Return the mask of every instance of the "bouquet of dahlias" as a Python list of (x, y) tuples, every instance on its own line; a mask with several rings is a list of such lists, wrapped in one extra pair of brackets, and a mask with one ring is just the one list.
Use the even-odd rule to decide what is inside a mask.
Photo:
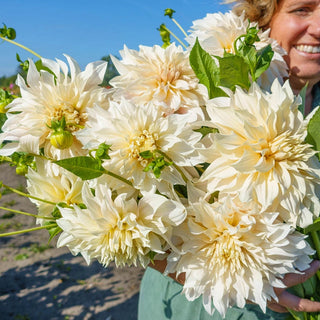
[[(118, 266), (141, 264), (144, 268), (155, 259), (168, 259), (167, 273), (187, 273), (183, 293), (189, 301), (202, 296), (205, 309), (211, 314), (215, 309), (224, 317), (228, 308), (234, 306), (243, 307), (248, 299), (265, 310), (268, 301), (277, 299), (273, 288), (284, 288), (282, 280), (286, 273), (298, 273), (308, 268), (315, 250), (320, 257), (320, 245), (317, 233), (320, 228), (320, 165), (317, 156), (320, 141), (317, 135), (320, 113), (316, 110), (306, 119), (303, 114), (303, 98), (294, 95), (288, 82), (281, 81), (288, 75), (283, 50), (253, 23), (228, 12), (209, 14), (203, 19), (195, 21), (186, 39), (188, 46), (183, 47), (169, 42), (170, 32), (163, 24), (160, 29), (165, 46), (140, 46), (138, 51), (124, 47), (120, 59), (111, 58), (119, 73), (111, 82), (112, 87), (108, 89), (100, 86), (108, 63), (100, 61), (91, 63), (82, 72), (75, 60), (66, 55), (66, 61), (42, 59), (35, 64), (30, 58), (25, 64), (28, 69), (26, 80), (19, 75), (17, 81), (21, 94), (18, 98), (2, 92), (0, 104), (6, 110), (2, 115), (1, 160), (17, 166), (17, 172), (26, 175), (29, 197), (39, 208), (36, 222), (49, 231), (50, 239), (58, 235), (57, 247), (67, 246), (74, 255), (81, 254), (88, 263), (95, 258), (105, 267), (112, 261)], [(310, 289), (317, 281), (316, 277), (298, 288), (302, 295), (319, 299), (319, 292)], [(304, 319), (304, 315), (291, 311), (294, 319)], [(3, 31), (0, 37), (5, 40), (11, 36)], [(173, 10), (167, 9), (165, 14), (172, 18)]]

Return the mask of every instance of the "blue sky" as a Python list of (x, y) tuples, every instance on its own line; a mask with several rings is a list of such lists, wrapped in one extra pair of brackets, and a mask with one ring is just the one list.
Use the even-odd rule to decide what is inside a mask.
[[(35, 0), (10, 0), (1, 5), (0, 22), (16, 29), (17, 35), (16, 41), (30, 48), (42, 56), (51, 59), (59, 58), (63, 59), (63, 52), (75, 58), (83, 69), (88, 62), (95, 61), (108, 54), (119, 56), (118, 52), (126, 45), (131, 49), (138, 49), (139, 44), (150, 46), (162, 43), (157, 29), (164, 22), (174, 33), (184, 38), (169, 18), (163, 15), (164, 9), (171, 8), (176, 11), (174, 18), (188, 31), (194, 20), (202, 18), (208, 13), (220, 11), (225, 12), (230, 7), (220, 4), (220, 0), (94, 0), (49, 0), (45, 1)], [(14, 74), (17, 68), (16, 53), (24, 60), (30, 57), (34, 58), (31, 54), (7, 42), (0, 42), (0, 77)]]

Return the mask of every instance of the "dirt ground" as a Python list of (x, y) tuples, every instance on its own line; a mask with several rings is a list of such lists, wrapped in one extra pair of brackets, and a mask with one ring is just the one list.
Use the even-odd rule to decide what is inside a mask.
[[(144, 271), (138, 267), (123, 268), (117, 269), (114, 264), (104, 269), (97, 261), (88, 266), (81, 256), (73, 257), (67, 248), (56, 248), (54, 240), (48, 245), (48, 234), (46, 230), (41, 230), (30, 233), (0, 238), (0, 320), (123, 320), (136, 320), (140, 281)], [(35, 227), (35, 219), (17, 214), (12, 215), (8, 211), (0, 210), (0, 233), (7, 232)], [(9, 193), (3, 195), (0, 201), (0, 206), (32, 213), (36, 213), (36, 207), (26, 198)], [(14, 168), (4, 165), (0, 165), (0, 179), (3, 183), (13, 187), (23, 188), (25, 184), (25, 178), (15, 174)]]

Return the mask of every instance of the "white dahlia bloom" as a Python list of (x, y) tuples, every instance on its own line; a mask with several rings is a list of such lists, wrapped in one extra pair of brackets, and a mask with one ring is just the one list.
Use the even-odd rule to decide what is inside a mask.
[(175, 265), (178, 273), (186, 272), (186, 277), (183, 292), (188, 300), (194, 300), (202, 295), (203, 304), (208, 313), (212, 314), (215, 309), (224, 317), (228, 308), (233, 306), (244, 307), (247, 301), (256, 302), (265, 313), (267, 302), (272, 299), (277, 300), (273, 287), (285, 287), (281, 280), (286, 273), (296, 272), (307, 269), (311, 260), (309, 256), (313, 251), (305, 240), (305, 236), (297, 232), (289, 225), (276, 220), (278, 213), (272, 212), (261, 212), (261, 207), (254, 201), (243, 203), (237, 198), (227, 196), (212, 204), (202, 199), (189, 206), (187, 219), (189, 235), (185, 237), (182, 247), (182, 254)]
[[(27, 189), (30, 195), (47, 201), (45, 202), (30, 198), (31, 201), (37, 205), (39, 216), (52, 217), (52, 212), (56, 205), (48, 203), (49, 202), (56, 203), (54, 204), (63, 203), (69, 205), (82, 203), (82, 197), (81, 193), (84, 182), (80, 178), (68, 171), (49, 161), (37, 159), (36, 166), (36, 170), (29, 168), (27, 176)], [(48, 220), (38, 218), (36, 222), (42, 225)]]
[(173, 227), (182, 223), (186, 216), (185, 207), (178, 202), (169, 200), (162, 196), (153, 194), (146, 195), (137, 203), (136, 199), (128, 199), (126, 194), (121, 194), (113, 200), (111, 190), (105, 185), (98, 185), (94, 195), (86, 184), (83, 189), (83, 199), (87, 209), (81, 209), (75, 205), (74, 209), (64, 208), (60, 209), (62, 217), (56, 221), (63, 231), (58, 240), (57, 247), (67, 246), (74, 255), (81, 253), (89, 265), (91, 260), (96, 259), (105, 266), (114, 261), (117, 266), (122, 266), (140, 263), (145, 268), (150, 261), (150, 252), (164, 254), (170, 241)]
[[(49, 68), (53, 73), (43, 70), (38, 72), (34, 63), (30, 59), (26, 85), (22, 77), (18, 76), (17, 83), (20, 88), (21, 96), (8, 105), (7, 120), (2, 128), (4, 132), (0, 136), (0, 142), (6, 140), (12, 142), (5, 145), (0, 151), (1, 155), (9, 155), (16, 151), (24, 151), (39, 154), (39, 149), (44, 148), (45, 155), (57, 159), (84, 154), (82, 146), (73, 134), (86, 123), (87, 115), (87, 109), (97, 103), (102, 107), (107, 107), (109, 91), (99, 86), (103, 79), (107, 65), (104, 61), (95, 62), (88, 64), (84, 71), (81, 71), (77, 63), (70, 57), (66, 55), (69, 65), (69, 69), (66, 63), (60, 60), (55, 61), (42, 58), (43, 65)], [(64, 116), (66, 123), (67, 139), (72, 140), (60, 149), (54, 147), (50, 141), (53, 132), (50, 128), (54, 121), (61, 121)], [(58, 137), (55, 141), (58, 145), (62, 138)]]
[(138, 106), (122, 98), (120, 103), (112, 101), (108, 110), (96, 106), (88, 111), (87, 128), (78, 132), (77, 137), (83, 144), (85, 148), (92, 149), (103, 143), (111, 146), (109, 154), (111, 158), (103, 163), (104, 168), (132, 182), (134, 187), (148, 192), (155, 192), (157, 188), (161, 192), (167, 192), (169, 185), (180, 184), (185, 184), (180, 173), (174, 165), (166, 166), (162, 171), (160, 177), (156, 178), (152, 170), (145, 172), (144, 170), (153, 159), (145, 159), (139, 153), (146, 151), (155, 152), (159, 151), (165, 154), (166, 160), (171, 159), (178, 167), (191, 167), (204, 161), (199, 152), (201, 134), (193, 131), (190, 122), (195, 121), (195, 115), (187, 114), (173, 114), (163, 117), (162, 112), (151, 104)]
[(184, 51), (181, 46), (172, 44), (165, 49), (156, 45), (152, 47), (140, 46), (140, 51), (130, 50), (126, 47), (120, 53), (122, 57), (121, 62), (114, 57), (112, 60), (120, 75), (112, 79), (111, 85), (117, 89), (113, 97), (117, 99), (124, 97), (136, 104), (146, 104), (151, 102), (156, 106), (160, 107), (164, 113), (169, 114), (176, 112), (184, 112), (190, 109), (197, 109), (198, 113), (202, 114), (199, 107), (205, 104), (207, 97), (207, 90), (204, 86), (200, 84), (189, 63), (189, 53)]
[(254, 198), (261, 204), (264, 209), (268, 207), (280, 212), (281, 218), (294, 226), (298, 225), (304, 227), (312, 223), (314, 217), (319, 214), (320, 204), (319, 199), (320, 165), (315, 156), (315, 151), (311, 149), (310, 145), (304, 143), (307, 132), (307, 123), (298, 109), (301, 100), (294, 96), (288, 82), (282, 87), (276, 79), (271, 89), (272, 93), (264, 93), (255, 83), (247, 93), (238, 88), (234, 94), (230, 93), (230, 97), (213, 99), (207, 104), (207, 110), (211, 120), (211, 126), (219, 130), (210, 149), (217, 155), (215, 159), (201, 177), (201, 181), (206, 183), (209, 192), (219, 191), (239, 194), (242, 201), (249, 201)]
[[(256, 27), (257, 23), (250, 22), (244, 17), (244, 13), (240, 16), (236, 15), (233, 11), (223, 13), (218, 13), (208, 14), (205, 18), (194, 21), (189, 35), (186, 40), (192, 47), (197, 37), (203, 49), (212, 55), (222, 57), (225, 51), (229, 53), (234, 53), (234, 41), (240, 36), (246, 34), (248, 27)], [(285, 51), (279, 46), (277, 42), (269, 37), (270, 30), (263, 31), (265, 32), (259, 31), (258, 35), (261, 40), (254, 45), (259, 50), (270, 44), (274, 52), (274, 55), (271, 63), (269, 69), (262, 74), (258, 82), (262, 88), (269, 90), (272, 83), (275, 78), (282, 79), (288, 76), (288, 68), (286, 63), (283, 58)]]

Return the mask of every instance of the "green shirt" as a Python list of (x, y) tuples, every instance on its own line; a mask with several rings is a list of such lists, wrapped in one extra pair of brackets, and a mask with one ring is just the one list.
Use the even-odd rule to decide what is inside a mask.
[[(176, 282), (172, 279), (151, 268), (147, 268), (141, 283), (138, 314), (138, 320), (223, 320), (218, 311), (211, 315), (206, 312), (203, 306), (201, 297), (196, 300), (191, 302), (187, 300), (183, 294), (181, 294), (182, 289), (182, 285)], [(283, 320), (287, 318), (289, 314), (284, 314), (276, 313), (268, 309), (265, 315), (259, 307), (253, 304), (247, 304), (244, 310), (236, 307), (228, 309), (225, 319), (230, 320)]]

